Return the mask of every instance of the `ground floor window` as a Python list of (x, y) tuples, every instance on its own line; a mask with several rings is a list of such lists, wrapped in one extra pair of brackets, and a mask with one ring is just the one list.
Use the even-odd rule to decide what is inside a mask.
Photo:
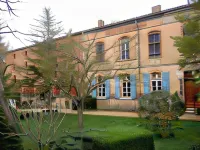
[(130, 75), (128, 75), (123, 79), (122, 84), (122, 97), (130, 97), (131, 95), (131, 86), (130, 79)]
[(151, 76), (151, 83), (152, 91), (155, 91), (162, 90), (162, 84), (161, 73), (152, 73)]
[[(103, 83), (99, 85), (97, 89), (97, 96), (100, 97), (105, 97), (105, 83)], [(102, 77), (100, 75), (97, 80), (98, 80), (98, 84), (99, 83), (102, 81)]]

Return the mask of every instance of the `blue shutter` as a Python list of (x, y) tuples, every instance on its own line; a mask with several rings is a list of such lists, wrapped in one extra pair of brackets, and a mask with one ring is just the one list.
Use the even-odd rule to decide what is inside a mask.
[(136, 76), (133, 74), (130, 75), (131, 89), (131, 99), (135, 99), (136, 97)]
[(115, 98), (118, 99), (120, 98), (120, 82), (119, 77), (115, 77)]
[[(92, 92), (92, 97), (95, 98), (96, 98), (96, 90), (95, 88)], [(96, 80), (95, 79), (92, 81), (92, 85), (95, 85), (96, 84)]]
[(106, 80), (105, 83), (105, 89), (106, 91), (105, 90), (106, 99), (109, 99), (110, 97), (110, 80)]
[(170, 92), (170, 83), (169, 76), (169, 72), (162, 72), (162, 89)]
[(143, 73), (143, 77), (144, 87), (144, 94), (148, 94), (150, 91), (150, 74), (148, 73)]

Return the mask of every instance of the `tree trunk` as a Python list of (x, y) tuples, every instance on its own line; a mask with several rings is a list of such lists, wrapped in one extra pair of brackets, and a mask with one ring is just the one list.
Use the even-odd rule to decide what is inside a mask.
[(83, 111), (82, 106), (80, 103), (77, 107), (78, 115), (78, 125), (79, 129), (81, 129), (82, 131), (83, 127)]

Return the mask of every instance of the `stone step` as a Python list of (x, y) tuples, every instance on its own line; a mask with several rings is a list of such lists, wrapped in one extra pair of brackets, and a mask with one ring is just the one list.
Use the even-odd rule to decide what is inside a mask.
[(194, 114), (195, 112), (195, 108), (186, 108), (185, 114), (186, 113)]

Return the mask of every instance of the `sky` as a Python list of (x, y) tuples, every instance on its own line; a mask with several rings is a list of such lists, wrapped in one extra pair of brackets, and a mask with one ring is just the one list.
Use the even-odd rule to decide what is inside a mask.
[[(163, 10), (187, 4), (187, 0), (123, 0), (121, 1), (115, 0), (58, 0), (23, 0), (20, 3), (11, 5), (15, 10), (16, 8), (15, 12), (18, 17), (11, 15), (11, 16), (7, 13), (0, 14), (3, 15), (4, 20), (8, 22), (7, 23), (13, 30), (17, 30), (24, 33), (29, 33), (30, 29), (30, 24), (35, 24), (34, 19), (37, 19), (42, 13), (44, 7), (51, 7), (52, 13), (55, 17), (57, 21), (62, 21), (62, 25), (67, 33), (72, 28), (72, 33), (96, 27), (98, 26), (98, 20), (103, 19), (105, 24), (110, 24), (111, 22), (120, 21), (151, 13), (152, 7), (157, 5), (161, 5), (161, 9)], [(27, 39), (27, 36), (16, 34), (17, 37), (21, 39), (21, 41), (16, 38), (11, 34), (5, 34), (4, 37), (4, 41), (9, 43), (9, 49), (12, 50), (26, 46), (31, 45), (24, 39)]]

